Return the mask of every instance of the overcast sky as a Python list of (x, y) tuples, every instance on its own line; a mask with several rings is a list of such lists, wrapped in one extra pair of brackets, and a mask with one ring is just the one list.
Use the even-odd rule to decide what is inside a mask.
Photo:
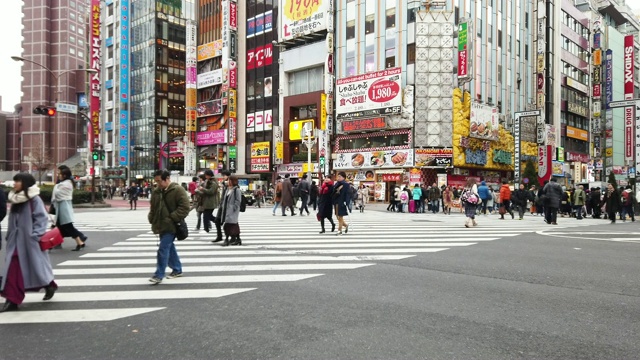
[[(20, 74), (20, 63), (11, 60), (9, 56), (16, 55), (21, 55), (21, 30), (22, 26), (21, 21), (22, 15), (21, 10), (22, 0), (2, 0), (2, 11), (0, 11), (0, 28), (2, 31), (0, 38), (0, 49), (2, 49), (0, 60), (1, 77), (0, 84), (0, 95), (2, 98), (2, 111), (14, 111), (14, 105), (19, 103), (21, 95), (20, 90), (21, 75)], [(635, 10), (637, 14), (640, 14), (640, 0), (628, 0), (627, 3)]]

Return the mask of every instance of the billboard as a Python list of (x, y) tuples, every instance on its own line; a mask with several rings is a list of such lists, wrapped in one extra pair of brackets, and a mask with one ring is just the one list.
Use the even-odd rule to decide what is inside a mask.
[(195, 132), (197, 129), (196, 113), (197, 99), (197, 46), (197, 31), (195, 22), (189, 21), (186, 27), (186, 70), (185, 95), (186, 117), (185, 130), (188, 132)]
[(381, 71), (346, 78), (338, 79), (336, 83), (336, 115), (338, 119), (369, 117), (384, 115), (396, 114), (400, 113), (402, 102), (401, 80), (402, 70), (399, 66)]
[(605, 90), (606, 100), (605, 102), (606, 108), (609, 108), (609, 104), (613, 99), (613, 63), (613, 59), (612, 50), (610, 49), (606, 51), (605, 64)]
[(468, 38), (469, 22), (463, 21), (459, 24), (458, 39), (458, 79), (465, 79), (469, 77), (469, 55), (470, 53), (468, 45)]
[(329, 23), (333, 21), (330, 15), (332, 0), (280, 0), (279, 5), (280, 12), (279, 31), (279, 38), (280, 42), (300, 36), (325, 30), (330, 26)]
[[(120, 22), (121, 26), (120, 57), (120, 102), (124, 104), (128, 103), (129, 91), (130, 67), (130, 53), (129, 49), (130, 27), (129, 23), (130, 15), (130, 0), (121, 0), (121, 18)], [(129, 137), (128, 133), (129, 127), (129, 113), (124, 105), (120, 113), (119, 166), (128, 166), (129, 162)]]
[(223, 70), (221, 69), (217, 69), (215, 70), (198, 74), (197, 77), (197, 89), (201, 89), (217, 85), (222, 84), (222, 80)]
[[(634, 35), (627, 35), (624, 39), (624, 100), (632, 100), (634, 97), (634, 63), (635, 59), (634, 42)], [(634, 154), (633, 148), (635, 143), (634, 138), (634, 106), (624, 108), (625, 141), (625, 160), (629, 161), (633, 160)]]
[(385, 168), (412, 167), (414, 164), (414, 149), (407, 149), (405, 150), (373, 151), (374, 152), (353, 152), (337, 154), (337, 160), (334, 161), (334, 169), (344, 169)]
[(453, 149), (440, 149), (435, 148), (431, 149), (415, 149), (415, 167), (449, 167), (453, 165)]
[(272, 64), (273, 58), (273, 44), (267, 44), (247, 51), (247, 70), (255, 69), (263, 67)]
[(197, 117), (203, 117), (222, 114), (223, 112), (222, 100), (218, 99), (219, 100), (215, 100), (204, 102), (198, 103), (196, 111), (197, 111)]
[(250, 170), (252, 172), (270, 172), (270, 153), (271, 145), (269, 141), (263, 142), (252, 143), (251, 146), (250, 163), (251, 161)]
[(91, 132), (89, 132), (89, 151), (93, 151), (95, 145), (100, 143), (100, 113), (101, 109), (100, 102), (100, 89), (101, 91), (100, 78), (101, 49), (100, 0), (91, 0), (91, 49), (90, 68), (98, 72), (91, 74), (90, 85), (90, 90)]
[(216, 57), (222, 55), (222, 39), (205, 44), (201, 45), (197, 47), (197, 61), (201, 61)]
[(495, 107), (473, 102), (471, 105), (470, 126), (470, 137), (494, 141), (499, 139), (499, 118), (498, 109)]
[(197, 132), (196, 138), (197, 146), (205, 146), (210, 145), (225, 144), (227, 141), (227, 129), (221, 129), (219, 130), (214, 130), (203, 132)]

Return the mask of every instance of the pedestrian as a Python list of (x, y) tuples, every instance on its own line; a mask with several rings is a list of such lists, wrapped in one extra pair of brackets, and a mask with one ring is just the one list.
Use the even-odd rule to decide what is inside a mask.
[(592, 210), (592, 217), (595, 219), (600, 219), (602, 214), (601, 201), (602, 203), (601, 193), (600, 188), (595, 187), (590, 190), (589, 199), (590, 206)]
[(632, 190), (631, 186), (627, 185), (625, 190), (622, 192), (621, 201), (622, 208), (624, 213), (623, 221), (626, 221), (626, 214), (629, 214), (632, 222), (635, 222), (634, 206), (637, 202), (635, 195)]
[(386, 210), (389, 211), (394, 212), (397, 210), (396, 195), (396, 190), (395, 186), (389, 188), (389, 205), (388, 205)]
[(478, 194), (478, 189), (476, 179), (472, 177), (469, 177), (466, 183), (460, 198), (461, 199), (461, 203), (464, 207), (465, 217), (466, 215), (465, 227), (477, 226), (477, 222), (475, 221), (476, 209), (481, 200)]
[(193, 199), (192, 209), (195, 209), (197, 214), (197, 223), (195, 231), (199, 231), (201, 227), (202, 223), (203, 215), (204, 211), (203, 196), (197, 191), (200, 186), (204, 186), (206, 180), (204, 174), (202, 174), (197, 177), (198, 181), (195, 193), (195, 197)]
[(518, 212), (519, 216), (519, 220), (523, 220), (524, 213), (525, 213), (530, 196), (529, 195), (529, 191), (524, 188), (524, 184), (520, 184), (518, 189), (512, 192), (511, 198), (513, 207), (515, 207)]
[(317, 210), (318, 202), (319, 189), (315, 181), (312, 181), (310, 188), (309, 200), (309, 204), (312, 205), (314, 211), (316, 211)]
[(88, 237), (74, 227), (74, 215), (72, 201), (73, 197), (74, 183), (70, 168), (65, 165), (58, 166), (58, 181), (53, 190), (51, 200), (51, 205), (54, 209), (56, 221), (55, 223), (63, 237), (70, 237), (74, 239), (76, 243), (76, 247), (70, 251), (79, 251), (83, 249)]
[[(222, 207), (221, 199), (224, 199), (228, 188), (228, 180), (232, 173), (228, 170), (222, 170), (221, 173), (223, 177), (222, 186), (218, 184), (218, 188), (222, 187), (222, 194), (220, 194), (220, 190), (218, 190), (218, 206), (216, 206), (216, 210), (215, 215), (213, 218), (214, 223), (216, 227), (216, 239), (212, 242), (217, 242), (222, 241), (223, 236), (222, 233), (222, 223), (223, 219), (221, 217), (221, 205)], [(213, 181), (217, 183), (217, 180), (211, 180)]]
[(549, 181), (545, 181), (542, 186), (538, 189), (536, 199), (536, 209), (537, 215), (546, 217), (545, 206), (545, 198), (543, 189), (544, 187), (548, 182)]
[(198, 182), (198, 177), (192, 177), (192, 181), (188, 184), (188, 190), (191, 197), (191, 201), (194, 202), (195, 202), (196, 198), (196, 189), (197, 191), (199, 180)]
[(137, 204), (138, 198), (141, 193), (141, 190), (139, 186), (134, 182), (132, 182), (131, 185), (128, 190), (128, 195), (130, 207), (130, 210), (136, 210), (137, 208)]
[(429, 191), (429, 198), (431, 205), (431, 209), (434, 214), (436, 214), (439, 210), (439, 202), (441, 195), (440, 189), (438, 187), (436, 183), (434, 183)]
[(445, 214), (451, 215), (451, 208), (453, 205), (453, 193), (450, 186), (447, 186), (443, 192), (442, 196), (443, 196), (444, 215)]
[(557, 178), (553, 178), (544, 186), (543, 191), (545, 199), (544, 201), (545, 211), (545, 220), (548, 224), (557, 225), (557, 215), (561, 204), (561, 200), (563, 195), (563, 191), (561, 186), (557, 182)]
[(584, 207), (587, 201), (586, 196), (583, 185), (579, 185), (574, 192), (573, 197), (573, 208), (576, 213), (576, 219), (578, 220), (582, 220), (583, 207)]
[[(215, 225), (215, 218), (213, 214), (214, 210), (220, 206), (220, 187), (217, 180), (214, 177), (214, 172), (210, 169), (206, 169), (204, 172), (204, 182), (197, 188), (196, 193), (200, 196), (202, 205), (203, 215), (203, 228), (206, 233), (210, 232), (212, 225), (212, 221)], [(216, 238), (211, 242), (217, 242), (222, 241), (222, 234), (218, 232)]]
[(608, 184), (607, 192), (605, 194), (602, 202), (605, 206), (605, 208), (608, 217), (611, 222), (611, 224), (615, 224), (616, 220), (616, 213), (621, 210), (622, 206), (621, 201), (621, 196), (614, 186), (612, 184)]
[(254, 207), (262, 208), (261, 207), (261, 203), (262, 203), (264, 198), (264, 194), (261, 187), (257, 187), (255, 191), (254, 192), (255, 203)]
[[(26, 173), (18, 173), (13, 178), (14, 183), (13, 190), (9, 193), (8, 201), (11, 205), (9, 213), (5, 260), (2, 268), (0, 286), (0, 296), (4, 297), (6, 301), (0, 312), (16, 311), (24, 300), (26, 291), (38, 291), (45, 288), (44, 300), (50, 300), (54, 295), (58, 287), (54, 280), (53, 272), (48, 252), (41, 250), (38, 239), (44, 235), (48, 226), (48, 215), (43, 202), (39, 196), (40, 191), (33, 176)], [(0, 205), (3, 205), (6, 214), (6, 203), (0, 200)]]
[(500, 219), (504, 220), (504, 214), (509, 213), (514, 220), (514, 214), (510, 206), (511, 204), (511, 191), (507, 180), (503, 180), (502, 185), (500, 189), (499, 196), (499, 202), (501, 207), (499, 212), (500, 212), (501, 217)]
[(531, 202), (530, 211), (531, 215), (534, 216), (536, 212), (537, 196), (537, 190), (535, 185), (530, 186), (529, 194), (529, 198)]
[(272, 209), (272, 215), (276, 217), (276, 211), (281, 202), (282, 196), (282, 178), (281, 176), (277, 176), (276, 183), (274, 191), (275, 192), (274, 205)]
[(320, 234), (325, 233), (325, 218), (331, 223), (331, 232), (335, 232), (335, 224), (332, 217), (334, 209), (332, 201), (332, 190), (334, 184), (330, 176), (324, 177), (324, 179), (321, 187), (319, 191), (318, 218), (321, 224), (321, 229)]
[(174, 243), (176, 236), (177, 228), (177, 224), (189, 215), (190, 201), (189, 196), (186, 190), (176, 183), (172, 182), (170, 176), (170, 172), (166, 170), (157, 170), (154, 174), (154, 178), (157, 185), (153, 192), (150, 202), (150, 210), (148, 216), (148, 220), (151, 225), (153, 233), (159, 235), (159, 246), (157, 252), (157, 266), (155, 274), (148, 280), (154, 284), (160, 284), (164, 279), (167, 266), (171, 267), (172, 271), (166, 278), (171, 279), (182, 276), (182, 265)]
[(365, 204), (365, 200), (369, 195), (369, 191), (367, 187), (363, 184), (362, 184), (358, 190), (357, 193), (357, 204), (361, 214), (362, 213), (364, 212)]
[(290, 175), (286, 173), (284, 180), (282, 181), (281, 192), (282, 192), (281, 199), (282, 216), (286, 216), (286, 209), (289, 208), (291, 212), (291, 216), (295, 216), (296, 214), (294, 210), (294, 196), (293, 185), (290, 180)]
[(304, 216), (304, 210), (309, 215), (308, 205), (310, 190), (310, 185), (308, 181), (308, 175), (303, 173), (302, 179), (298, 185), (298, 189), (300, 194), (301, 204), (299, 211), (300, 211), (300, 216)]
[(422, 190), (419, 185), (419, 184), (416, 183), (412, 191), (412, 200), (414, 203), (414, 209), (416, 213), (420, 213), (423, 212), (422, 209), (421, 202), (422, 194)]
[(487, 202), (487, 207), (490, 214), (493, 214), (494, 210), (495, 212), (496, 196), (495, 192), (490, 186), (489, 189), (489, 196)]
[(482, 202), (482, 214), (486, 215), (487, 211), (487, 205), (491, 196), (490, 192), (489, 191), (489, 187), (487, 186), (485, 181), (482, 181), (480, 185), (479, 187), (478, 185), (478, 194)]
[(231, 175), (228, 180), (227, 190), (222, 201), (221, 209), (222, 213), (221, 217), (225, 234), (225, 238), (224, 243), (220, 246), (238, 245), (242, 244), (240, 237), (239, 217), (240, 211), (241, 199), (243, 195), (238, 185), (238, 179), (235, 175)]
[(400, 204), (401, 208), (400, 212), (405, 213), (403, 212), (408, 212), (408, 203), (410, 196), (410, 192), (406, 191), (409, 189), (405, 185), (404, 189), (400, 190)]
[(344, 227), (344, 234), (348, 233), (348, 224), (344, 221), (344, 216), (348, 216), (348, 204), (350, 201), (350, 185), (346, 181), (346, 172), (339, 172), (337, 176), (337, 180), (332, 189), (332, 203), (335, 207), (335, 210), (338, 221), (338, 231), (337, 236), (342, 236)]
[(402, 213), (403, 211), (403, 206), (401, 197), (404, 192), (401, 190), (399, 186), (396, 186), (394, 190), (394, 196), (396, 207), (396, 211)]

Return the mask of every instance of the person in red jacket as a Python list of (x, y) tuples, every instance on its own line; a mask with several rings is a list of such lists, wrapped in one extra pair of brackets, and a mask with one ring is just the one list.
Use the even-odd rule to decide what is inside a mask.
[(504, 207), (504, 213), (501, 209), (500, 213), (501, 217), (500, 219), (504, 219), (504, 214), (509, 213), (514, 220), (514, 214), (510, 207), (511, 203), (511, 191), (507, 180), (503, 180), (502, 185), (500, 189), (499, 196), (499, 200), (500, 204)]

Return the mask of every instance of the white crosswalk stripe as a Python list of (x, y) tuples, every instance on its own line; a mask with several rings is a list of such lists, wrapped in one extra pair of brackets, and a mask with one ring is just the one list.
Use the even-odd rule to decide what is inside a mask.
[[(315, 278), (332, 272), (359, 269), (372, 266), (379, 262), (399, 261), (423, 254), (437, 253), (450, 249), (459, 249), (540, 230), (542, 219), (530, 217), (522, 221), (498, 221), (496, 217), (479, 217), (480, 227), (464, 229), (464, 217), (424, 214), (393, 214), (378, 212), (352, 215), (349, 233), (337, 238), (333, 233), (318, 234), (319, 226), (315, 217), (272, 217), (268, 209), (251, 209), (240, 217), (243, 246), (221, 247), (210, 242), (215, 236), (215, 226), (212, 233), (193, 232), (187, 240), (176, 243), (183, 267), (184, 277), (166, 279), (158, 286), (149, 285), (148, 278), (155, 269), (158, 238), (149, 231), (145, 212), (78, 213), (76, 226), (83, 231), (113, 232), (116, 237), (118, 232), (135, 231), (139, 235), (120, 238), (111, 245), (92, 251), (88, 250), (77, 259), (65, 261), (54, 268), (55, 277), (60, 289), (51, 301), (51, 310), (43, 311), (42, 294), (28, 294), (24, 307), (17, 313), (0, 317), (0, 324), (62, 322), (108, 321), (167, 309), (163, 300), (176, 299), (209, 299), (249, 292), (272, 282), (294, 282)], [(588, 221), (581, 223), (573, 221), (554, 228), (563, 228), (588, 225)], [(196, 220), (193, 213), (188, 219), (189, 228), (194, 229)]]

